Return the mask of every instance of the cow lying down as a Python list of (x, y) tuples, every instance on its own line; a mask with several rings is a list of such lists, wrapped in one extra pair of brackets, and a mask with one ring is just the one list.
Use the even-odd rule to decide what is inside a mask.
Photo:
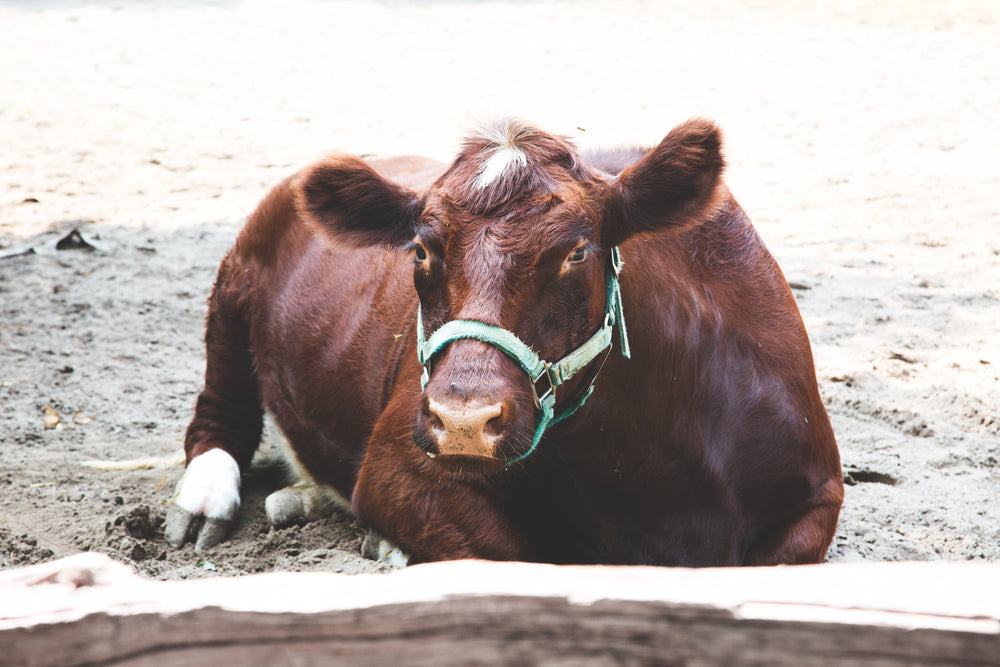
[[(201, 550), (222, 540), (239, 507), (240, 478), (257, 448), (265, 409), (273, 415), (305, 476), (347, 498), (360, 520), (410, 555), (410, 562), (474, 557), (548, 562), (706, 566), (821, 562), (834, 534), (844, 493), (837, 445), (818, 390), (808, 337), (783, 274), (724, 183), (720, 132), (710, 121), (693, 120), (676, 127), (653, 149), (581, 153), (568, 141), (518, 121), (504, 121), (470, 136), (450, 166), (419, 158), (368, 160), (336, 154), (279, 183), (261, 203), (222, 262), (210, 301), (205, 385), (186, 435), (187, 467), (167, 521), (166, 538), (176, 547), (192, 536)], [(279, 493), (267, 505), (280, 515), (284, 501)]]

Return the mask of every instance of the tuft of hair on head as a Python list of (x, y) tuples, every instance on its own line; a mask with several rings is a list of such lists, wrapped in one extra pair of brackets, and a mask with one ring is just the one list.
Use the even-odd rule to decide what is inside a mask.
[(524, 121), (508, 118), (481, 127), (466, 138), (460, 154), (446, 175), (451, 200), (475, 213), (493, 213), (520, 200), (525, 196), (552, 191), (566, 174), (577, 179), (587, 177), (574, 146), (567, 138), (550, 134)]
[(528, 166), (528, 156), (523, 147), (523, 143), (539, 132), (531, 127), (511, 119), (505, 119), (494, 124), (481, 127), (477, 136), (468, 143), (486, 141), (479, 151), (480, 168), (472, 185), (478, 189), (483, 189), (504, 177), (511, 170)]

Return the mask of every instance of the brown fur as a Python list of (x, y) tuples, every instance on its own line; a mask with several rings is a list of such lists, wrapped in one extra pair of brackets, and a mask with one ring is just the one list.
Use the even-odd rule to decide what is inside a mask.
[[(482, 187), (475, 182), (493, 149), (486, 134), (471, 136), (451, 167), (411, 158), (371, 163), (344, 156), (328, 158), (277, 187), (261, 204), (220, 268), (208, 316), (206, 384), (187, 435), (188, 457), (221, 446), (245, 467), (258, 443), (262, 407), (272, 412), (310, 475), (351, 498), (359, 517), (420, 560), (473, 557), (583, 563), (636, 563), (695, 566), (816, 562), (822, 560), (834, 533), (843, 493), (838, 450), (816, 383), (808, 337), (782, 273), (722, 181), (721, 138), (712, 123), (695, 119), (676, 128), (651, 151), (606, 152), (584, 161), (569, 142), (517, 121), (502, 129), (525, 158)], [(421, 394), (415, 344), (416, 306), (420, 297), (427, 336), (449, 319), (475, 319), (511, 330), (547, 360), (556, 361), (595, 332), (604, 315), (606, 255), (618, 243), (626, 265), (621, 280), (633, 359), (612, 348), (589, 401), (575, 416), (550, 430), (535, 453), (510, 468), (503, 464), (527, 450), (537, 422), (528, 381), (521, 368), (497, 348), (472, 340), (456, 340), (432, 360), (431, 382)], [(428, 400), (500, 404), (504, 411), (487, 425), (497, 444), (495, 451), (435, 458)], [(602, 358), (558, 391), (560, 407), (577, 397), (596, 372)]]

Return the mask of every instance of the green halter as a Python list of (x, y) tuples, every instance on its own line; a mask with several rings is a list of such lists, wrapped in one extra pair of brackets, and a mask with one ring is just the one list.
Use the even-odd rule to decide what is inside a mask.
[[(530, 378), (536, 407), (540, 414), (531, 448), (523, 454), (508, 462), (508, 466), (525, 458), (535, 450), (547, 428), (571, 416), (584, 404), (594, 390), (596, 374), (589, 387), (575, 403), (565, 407), (559, 415), (555, 414), (555, 389), (586, 366), (611, 345), (613, 327), (618, 324), (621, 353), (626, 358), (631, 358), (624, 318), (619, 277), (622, 263), (618, 246), (611, 249), (609, 267), (606, 271), (607, 296), (604, 323), (587, 341), (554, 364), (543, 360), (513, 333), (502, 328), (474, 320), (454, 320), (446, 323), (425, 340), (421, 311), (418, 304), (417, 323), (417, 344), (418, 360), (423, 368), (421, 383), (422, 391), (429, 381), (429, 361), (445, 346), (458, 339), (475, 339), (495, 346), (516, 361)], [(538, 385), (544, 378), (548, 385), (540, 395)]]

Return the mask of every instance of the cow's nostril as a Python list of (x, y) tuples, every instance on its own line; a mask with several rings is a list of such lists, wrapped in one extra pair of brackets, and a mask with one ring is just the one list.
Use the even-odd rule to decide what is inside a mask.
[(488, 419), (484, 426), (484, 432), (487, 437), (497, 438), (502, 435), (506, 424), (509, 422), (508, 416), (509, 410), (505, 404), (499, 404), (500, 410), (498, 414)]
[(437, 434), (446, 431), (443, 423), (438, 415), (432, 411), (428, 411), (425, 418), (426, 426), (431, 433)]

